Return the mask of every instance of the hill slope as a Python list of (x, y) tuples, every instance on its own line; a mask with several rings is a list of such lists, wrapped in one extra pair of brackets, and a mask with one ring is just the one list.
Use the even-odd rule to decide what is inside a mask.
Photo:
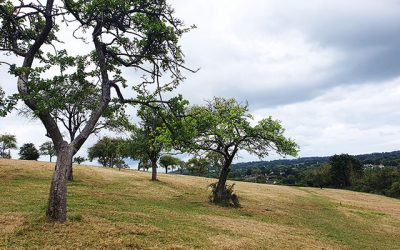
[(11, 160), (0, 160), (0, 248), (41, 248), (75, 249), (79, 248), (138, 249), (269, 249), (400, 249), (400, 201), (380, 196), (340, 190), (287, 187), (238, 182), (236, 186), (243, 208), (239, 209), (229, 209), (212, 205), (207, 202), (207, 185), (214, 180), (195, 177), (159, 174), (160, 181), (155, 183), (148, 180), (151, 174), (129, 170), (121, 171), (95, 167), (79, 166), (75, 167), (75, 181), (68, 185), (68, 212), (69, 220), (63, 224), (46, 222), (44, 214), (51, 177), (54, 165), (49, 163)]
[[(232, 164), (232, 170), (239, 170), (258, 167), (265, 167), (267, 168), (281, 166), (298, 166), (307, 167), (319, 165), (323, 163), (328, 163), (330, 156), (326, 156), (322, 157), (303, 157), (295, 159), (285, 159), (266, 161), (240, 162), (240, 163)], [(364, 164), (381, 165), (380, 164), (388, 166), (400, 166), (400, 151), (395, 151), (389, 152), (376, 153), (353, 155)]]

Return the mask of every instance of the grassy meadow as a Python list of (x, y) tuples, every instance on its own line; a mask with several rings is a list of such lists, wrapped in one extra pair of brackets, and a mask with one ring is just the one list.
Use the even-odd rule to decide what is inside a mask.
[(233, 209), (216, 206), (209, 203), (207, 186), (216, 180), (196, 177), (159, 174), (159, 182), (150, 182), (150, 174), (131, 170), (117, 170), (98, 167), (78, 166), (74, 168), (75, 180), (68, 185), (68, 222), (61, 224), (47, 221), (44, 216), (49, 188), (54, 165), (50, 163), (0, 159), (0, 249), (400, 249), (400, 200), (376, 195), (340, 190), (290, 187), (237, 182), (235, 188), (241, 200), (242, 208)]

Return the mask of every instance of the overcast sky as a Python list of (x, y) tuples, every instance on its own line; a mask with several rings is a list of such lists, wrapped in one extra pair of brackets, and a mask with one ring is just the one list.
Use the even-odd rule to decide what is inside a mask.
[[(177, 16), (183, 19), (187, 25), (195, 24), (197, 28), (184, 36), (182, 43), (188, 67), (202, 69), (196, 74), (186, 73), (187, 80), (176, 90), (193, 103), (200, 103), (215, 96), (233, 97), (241, 101), (247, 100), (256, 119), (271, 115), (282, 122), (287, 134), (300, 145), (300, 156), (323, 156), (338, 153), (356, 154), (399, 150), (400, 122), (400, 0), (264, 0), (242, 1), (236, 0), (200, 0), (196, 1), (174, 0), (170, 3), (175, 7)], [(19, 146), (27, 142), (34, 142), (37, 146), (47, 140), (43, 125), (12, 114), (6, 118), (0, 118), (0, 133), (8, 132), (17, 135)], [(0, 85), (9, 93), (15, 90), (16, 81), (7, 76), (7, 67), (0, 66), (1, 77)], [(255, 157), (242, 153), (238, 161), (257, 160)], [(85, 155), (85, 149), (98, 139), (92, 137), (78, 154)], [(12, 154), (17, 157), (16, 151)]]

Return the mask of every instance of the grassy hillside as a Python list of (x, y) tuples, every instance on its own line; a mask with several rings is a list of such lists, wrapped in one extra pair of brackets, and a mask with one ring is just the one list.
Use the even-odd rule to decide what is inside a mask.
[(304, 188), (277, 186), (238, 182), (236, 186), (243, 208), (237, 209), (229, 209), (212, 205), (207, 202), (208, 193), (207, 185), (214, 180), (187, 176), (171, 175), (159, 175), (160, 182), (149, 182), (150, 174), (128, 170), (121, 171), (95, 167), (79, 166), (75, 167), (75, 181), (68, 185), (68, 221), (63, 224), (47, 222), (44, 217), (48, 192), (54, 165), (49, 163), (11, 160), (0, 160), (0, 248), (31, 248), (74, 249), (79, 248), (98, 249), (263, 249), (400, 249), (400, 200), (374, 195), (340, 190)]

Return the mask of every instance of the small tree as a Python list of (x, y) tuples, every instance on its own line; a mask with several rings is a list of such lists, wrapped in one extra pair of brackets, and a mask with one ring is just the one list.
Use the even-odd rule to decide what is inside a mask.
[(11, 158), (10, 152), (7, 153), (6, 150), (15, 149), (17, 148), (16, 141), (16, 137), (15, 135), (7, 134), (4, 134), (0, 135), (0, 157), (5, 158)]
[(117, 138), (103, 137), (94, 145), (88, 149), (88, 156), (90, 161), (97, 158), (99, 163), (103, 165), (105, 167), (109, 167), (113, 168), (117, 163), (121, 163), (122, 159), (119, 149), (120, 146), (123, 141), (122, 139)]
[(155, 109), (143, 106), (138, 110), (137, 114), (141, 119), (138, 125), (131, 125), (129, 129), (131, 132), (131, 138), (125, 141), (125, 144), (122, 151), (124, 156), (135, 160), (139, 160), (141, 164), (148, 166), (149, 161), (152, 169), (152, 174), (151, 181), (157, 181), (157, 163), (161, 155), (162, 150), (165, 148), (165, 143), (159, 139), (161, 132), (165, 126), (160, 109)]
[(81, 156), (76, 156), (78, 157), (74, 157), (73, 161), (79, 164), (80, 164), (85, 161), (87, 160), (85, 158)]
[(165, 168), (165, 172), (168, 173), (168, 168), (171, 168), (172, 170), (179, 165), (180, 161), (180, 159), (176, 157), (169, 155), (165, 155), (160, 157), (159, 162), (162, 167)]
[(284, 130), (279, 121), (274, 120), (270, 117), (261, 120), (254, 126), (249, 122), (254, 118), (249, 114), (247, 104), (240, 104), (233, 99), (215, 98), (208, 102), (206, 106), (195, 106), (189, 109), (185, 118), (181, 119), (181, 134), (173, 137), (179, 148), (188, 152), (200, 154), (204, 152), (214, 152), (219, 154), (223, 160), (223, 164), (219, 175), (219, 179), (214, 189), (212, 201), (216, 203), (225, 204), (231, 203), (224, 196), (226, 192), (226, 182), (232, 161), (236, 157), (239, 150), (243, 150), (256, 155), (261, 158), (267, 156), (271, 150), (283, 155), (297, 155), (298, 147), (295, 142), (283, 136)]
[(37, 160), (39, 157), (39, 152), (36, 148), (33, 143), (25, 143), (27, 144), (23, 144), (23, 145), (20, 149), (19, 153), (21, 161), (22, 160)]
[(39, 146), (39, 150), (41, 155), (49, 155), (49, 160), (51, 163), (53, 155), (56, 155), (56, 151), (54, 145), (52, 141), (48, 141)]

